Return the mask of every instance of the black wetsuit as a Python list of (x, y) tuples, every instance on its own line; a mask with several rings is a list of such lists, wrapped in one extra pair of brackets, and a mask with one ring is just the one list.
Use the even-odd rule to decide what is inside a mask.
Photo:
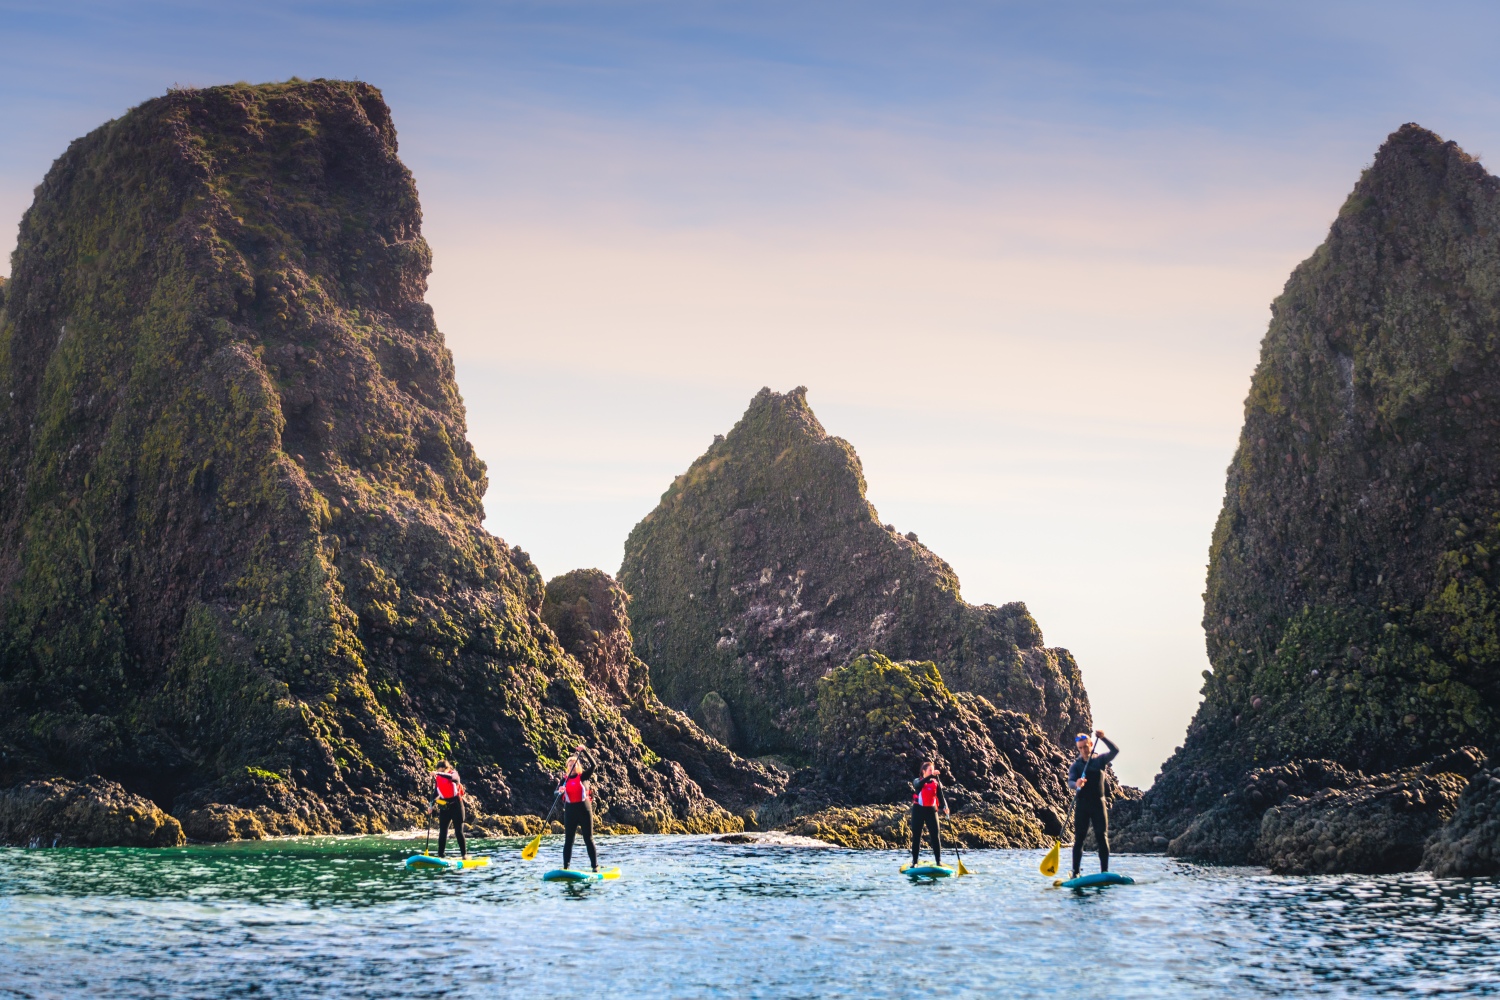
[[(942, 848), (938, 818), (938, 808), (947, 808), (947, 802), (938, 778), (934, 775), (920, 778), (913, 782), (914, 798), (910, 821), (912, 832), (912, 865), (916, 866), (919, 860), (922, 837), (924, 827), (929, 833), (929, 838), (934, 854), (935, 864), (940, 865)], [(937, 806), (924, 806), (920, 804), (918, 796), (928, 783), (937, 783)]]
[[(1103, 770), (1118, 755), (1119, 749), (1107, 738), (1102, 736), (1098, 738), (1110, 749), (1105, 753), (1095, 755), (1086, 762), (1081, 758), (1075, 760), (1069, 770), (1069, 785), (1075, 788), (1074, 839), (1072, 854), (1072, 870), (1075, 875), (1080, 871), (1084, 841), (1090, 827), (1093, 827), (1098, 847), (1101, 871), (1109, 871), (1108, 817), (1103, 798)], [(1087, 776), (1083, 789), (1076, 789), (1077, 779)]]
[[(437, 815), (439, 828), (438, 845), (438, 857), (444, 857), (449, 824), (452, 824), (454, 834), (462, 857), (467, 858), (466, 841), (463, 829), (465, 812), (462, 795), (449, 799), (439, 798)], [(456, 776), (453, 783), (458, 784)]]
[[(590, 799), (586, 791), (582, 802), (564, 802), (564, 818), (565, 834), (563, 860), (563, 869), (570, 869), (575, 834), (581, 831), (592, 869), (597, 870), (598, 866), (596, 847), (593, 838), (593, 817)], [(587, 780), (594, 771), (593, 764), (587, 764), (580, 773), (580, 780)]]

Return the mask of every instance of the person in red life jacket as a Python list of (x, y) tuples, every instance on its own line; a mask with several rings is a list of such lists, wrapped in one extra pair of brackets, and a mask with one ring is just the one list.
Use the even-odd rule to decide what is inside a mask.
[(593, 837), (592, 789), (587, 781), (595, 770), (592, 761), (586, 765), (583, 761), (585, 750), (583, 746), (579, 746), (567, 761), (564, 779), (558, 790), (563, 802), (565, 834), (563, 853), (563, 868), (569, 870), (576, 833), (581, 831), (593, 871), (598, 871), (597, 853)]
[(463, 829), (465, 815), (464, 804), (465, 789), (461, 782), (456, 768), (445, 759), (432, 774), (435, 788), (435, 799), (439, 828), (437, 857), (444, 857), (449, 826), (451, 822), (462, 858), (467, 859), (466, 841)]
[(912, 784), (914, 794), (910, 823), (912, 831), (912, 866), (916, 866), (919, 860), (923, 829), (929, 831), (931, 844), (934, 854), (935, 864), (941, 865), (941, 841), (937, 813), (940, 806), (945, 816), (951, 814), (940, 782), (935, 764), (929, 760), (922, 765), (921, 774)]

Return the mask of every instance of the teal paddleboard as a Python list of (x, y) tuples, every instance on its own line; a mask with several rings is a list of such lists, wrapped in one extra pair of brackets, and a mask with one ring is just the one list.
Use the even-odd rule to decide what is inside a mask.
[(489, 861), (488, 857), (465, 859), (445, 858), (425, 854), (408, 857), (404, 863), (407, 870), (452, 870), (487, 866)]
[(618, 867), (604, 871), (589, 872), (567, 869), (557, 869), (546, 872), (542, 877), (543, 881), (576, 883), (583, 882), (591, 882), (616, 879), (620, 878), (620, 871)]
[(938, 865), (922, 865), (914, 866), (904, 865), (900, 870), (903, 875), (914, 878), (942, 878), (956, 875), (956, 869), (951, 867)]
[(1101, 872), (1085, 875), (1057, 883), (1060, 887), (1073, 888), (1118, 884), (1129, 885), (1134, 884), (1133, 878), (1112, 872)]

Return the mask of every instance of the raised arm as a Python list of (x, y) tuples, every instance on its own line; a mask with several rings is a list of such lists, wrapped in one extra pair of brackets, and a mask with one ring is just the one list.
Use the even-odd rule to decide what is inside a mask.
[(1099, 740), (1101, 741), (1109, 748), (1107, 752), (1103, 754), (1095, 754), (1093, 760), (1101, 769), (1117, 757), (1119, 751), (1118, 747), (1104, 735), (1102, 731), (1098, 731), (1096, 734)]

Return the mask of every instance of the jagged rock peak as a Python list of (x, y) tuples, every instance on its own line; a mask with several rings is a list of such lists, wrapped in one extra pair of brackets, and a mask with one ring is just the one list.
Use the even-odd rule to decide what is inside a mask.
[(1076, 665), (1066, 650), (1044, 649), (1038, 626), (1021, 603), (975, 607), (962, 602), (954, 569), (916, 539), (882, 523), (866, 497), (863, 470), (851, 444), (824, 431), (800, 388), (784, 394), (761, 389), (741, 419), (678, 478), (628, 538), (620, 579), (631, 595), (637, 653), (651, 665), (653, 682), (667, 702), (689, 711), (727, 704), (734, 732), (745, 752), (811, 752), (817, 739), (814, 719), (815, 681), (862, 651), (874, 649), (894, 658), (934, 661), (955, 689), (975, 692), (1031, 717), (1055, 740), (1088, 722), (1088, 707)]
[(1317, 757), (1372, 773), (1410, 767), (1470, 743), (1493, 755), (1500, 702), (1500, 648), (1487, 638), (1500, 629), (1500, 370), (1500, 183), (1453, 143), (1409, 123), (1389, 137), (1342, 207), (1323, 244), (1295, 270), (1276, 301), (1245, 407), (1245, 420), (1210, 549), (1204, 623), (1212, 672), (1205, 674), (1204, 699), (1181, 750), (1169, 760), (1141, 806), (1155, 836), (1174, 838), (1248, 770)]

